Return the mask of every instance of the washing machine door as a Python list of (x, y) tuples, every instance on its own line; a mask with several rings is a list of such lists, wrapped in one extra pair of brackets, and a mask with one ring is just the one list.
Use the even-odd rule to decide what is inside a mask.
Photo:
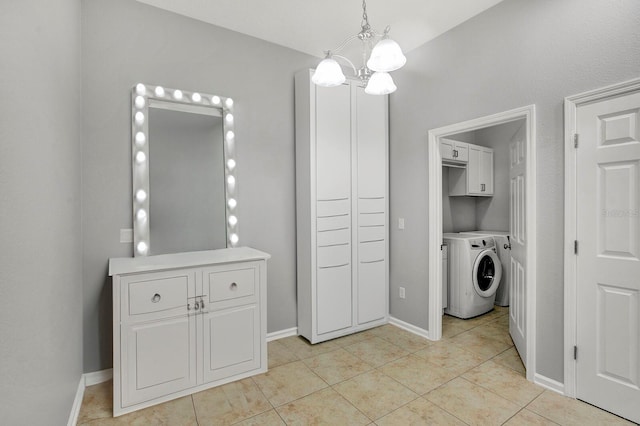
[(495, 251), (491, 249), (488, 249), (481, 252), (476, 258), (473, 268), (473, 282), (474, 288), (478, 295), (485, 297), (491, 297), (496, 293), (502, 276), (502, 265)]

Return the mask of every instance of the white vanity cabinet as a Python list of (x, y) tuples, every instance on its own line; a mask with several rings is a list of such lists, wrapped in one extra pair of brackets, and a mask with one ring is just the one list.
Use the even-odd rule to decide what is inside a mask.
[(493, 149), (468, 143), (468, 162), (464, 168), (449, 167), (449, 196), (494, 196), (493, 184), (494, 174), (494, 167), (493, 163), (494, 153)]
[(304, 70), (296, 75), (295, 89), (296, 107), (296, 165), (298, 332), (313, 344), (388, 322), (388, 97), (367, 95), (359, 81), (349, 80), (341, 86), (326, 88), (314, 85), (311, 81), (312, 70)]
[(266, 332), (266, 261), (270, 255), (244, 246), (239, 248), (132, 258), (109, 259), (109, 274), (113, 277), (114, 417), (123, 414), (266, 371), (267, 367)]

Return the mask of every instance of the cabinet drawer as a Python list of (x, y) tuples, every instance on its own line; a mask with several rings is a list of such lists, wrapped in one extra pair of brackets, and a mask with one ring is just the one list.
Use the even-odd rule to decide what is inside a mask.
[(359, 262), (363, 263), (367, 263), (383, 261), (386, 257), (386, 247), (384, 239), (383, 241), (365, 242), (359, 244), (358, 253)]
[(324, 247), (318, 247), (317, 252), (317, 264), (319, 268), (343, 266), (350, 264), (351, 254), (351, 244), (345, 244), (343, 245)]
[(370, 226), (368, 227), (360, 227), (358, 230), (358, 239), (360, 243), (378, 241), (386, 239), (386, 226)]
[(350, 229), (340, 229), (342, 230), (326, 231), (317, 233), (317, 246), (319, 247), (335, 245), (349, 243), (351, 239), (351, 233)]
[(360, 198), (358, 201), (358, 207), (359, 213), (384, 213), (386, 210), (386, 200), (383, 196), (382, 198)]
[(186, 305), (188, 296), (190, 277), (188, 273), (183, 273), (170, 276), (158, 276), (158, 274), (129, 277), (125, 282), (126, 290), (122, 295), (128, 298), (128, 309), (122, 313), (134, 319), (149, 319), (143, 317), (149, 314), (159, 313), (168, 314), (173, 310), (179, 311), (186, 310)]
[(351, 199), (338, 199), (340, 200), (317, 201), (317, 206), (316, 217), (330, 217), (335, 216), (344, 215), (349, 213), (351, 209)]
[(385, 225), (386, 217), (385, 213), (373, 213), (369, 214), (359, 214), (359, 227), (374, 226), (380, 226)]
[(343, 214), (345, 215), (326, 217), (317, 217), (317, 228), (318, 232), (343, 229), (349, 229), (350, 227), (351, 218), (349, 214)]
[(256, 280), (255, 276), (256, 272), (256, 268), (248, 267), (250, 268), (216, 271), (209, 271), (205, 273), (205, 285), (208, 286), (209, 301), (212, 303), (254, 296), (256, 292)]

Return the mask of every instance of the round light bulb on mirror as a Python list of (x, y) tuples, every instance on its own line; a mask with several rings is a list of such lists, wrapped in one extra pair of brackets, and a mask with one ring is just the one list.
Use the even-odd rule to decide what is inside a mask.
[(211, 100), (212, 104), (217, 105), (219, 105), (221, 101), (221, 100), (219, 96), (212, 96)]
[(230, 209), (234, 209), (237, 205), (237, 201), (233, 198), (230, 198), (228, 201), (228, 205)]
[(225, 105), (228, 107), (226, 108), (231, 108), (233, 106), (234, 102), (232, 98), (227, 98), (225, 102)]
[(235, 160), (233, 159), (229, 159), (227, 162), (227, 166), (229, 170), (233, 170), (235, 168), (236, 164)]
[(233, 123), (234, 118), (233, 115), (234, 114), (228, 113), (230, 114), (226, 114), (225, 118), (226, 122), (230, 124)]
[(144, 123), (145, 119), (145, 117), (143, 113), (139, 111), (137, 112), (136, 112), (135, 116), (134, 116), (136, 124), (141, 125)]
[(236, 225), (238, 221), (236, 216), (232, 215), (231, 215), (228, 220), (228, 221), (231, 226), (235, 226)]
[(183, 98), (183, 94), (181, 90), (177, 89), (179, 90), (175, 90), (173, 95), (174, 99), (179, 100), (181, 100)]
[(201, 95), (197, 92), (192, 94), (191, 98), (193, 102), (200, 102), (202, 99)]
[(159, 86), (157, 86), (154, 91), (156, 96), (159, 97), (164, 97), (165, 93), (165, 91), (163, 87)]
[(140, 109), (144, 108), (145, 104), (145, 100), (143, 96), (136, 96), (135, 99), (135, 104), (136, 108)]
[(234, 245), (238, 243), (239, 239), (237, 234), (231, 234), (230, 239), (231, 243)]
[(137, 244), (137, 250), (139, 254), (146, 254), (148, 250), (148, 245), (143, 241), (142, 241)]
[(146, 137), (144, 133), (145, 132), (137, 132), (135, 136), (135, 140), (136, 144), (138, 147), (142, 147), (145, 143), (146, 141)]
[(146, 155), (143, 151), (139, 151), (138, 153), (137, 151), (135, 158), (137, 163), (140, 164), (144, 163), (146, 160)]
[(147, 192), (141, 189), (137, 191), (135, 197), (137, 201), (141, 203), (145, 201), (147, 198)]
[(229, 141), (233, 141), (235, 136), (234, 132), (230, 130), (226, 132), (226, 139)]
[(146, 94), (146, 88), (144, 84), (140, 83), (136, 85), (136, 92), (138, 95), (142, 95), (142, 96)]
[(233, 186), (235, 183), (235, 177), (231, 175), (229, 177), (228, 175), (227, 181), (228, 185)]
[(147, 214), (145, 210), (143, 209), (139, 209), (136, 214), (136, 217), (138, 221), (142, 222), (146, 220), (147, 216)]

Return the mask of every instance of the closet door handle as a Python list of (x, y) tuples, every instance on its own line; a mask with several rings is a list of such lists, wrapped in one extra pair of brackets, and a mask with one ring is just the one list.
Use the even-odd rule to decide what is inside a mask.
[(230, 288), (232, 291), (236, 291), (237, 289), (237, 283), (233, 282), (232, 282), (230, 286)]
[(157, 293), (152, 297), (152, 300), (151, 298), (152, 303), (158, 303), (161, 299), (161, 295)]

